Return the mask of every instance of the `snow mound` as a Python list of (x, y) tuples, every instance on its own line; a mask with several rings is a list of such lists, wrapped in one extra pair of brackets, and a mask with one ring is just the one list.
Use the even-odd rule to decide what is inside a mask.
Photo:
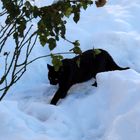
[[(46, 97), (46, 95), (42, 96), (39, 101), (31, 99), (19, 101), (5, 101), (1, 102), (0, 109), (0, 128), (2, 128), (0, 132), (0, 140), (41, 140), (80, 140), (78, 139), (85, 140), (122, 140), (126, 139), (130, 140), (133, 138), (138, 139), (139, 137), (140, 121), (139, 117), (140, 113), (139, 109), (140, 105), (140, 93), (139, 95), (140, 87), (140, 74), (133, 70), (129, 69), (130, 70), (106, 72), (97, 74), (97, 80), (98, 88), (91, 86), (94, 80), (91, 80), (87, 82), (75, 85), (71, 88), (68, 95), (65, 99), (61, 100), (57, 106), (54, 106), (47, 103), (48, 101), (44, 100)], [(53, 91), (55, 87), (51, 87)], [(48, 88), (49, 92), (51, 90)]]

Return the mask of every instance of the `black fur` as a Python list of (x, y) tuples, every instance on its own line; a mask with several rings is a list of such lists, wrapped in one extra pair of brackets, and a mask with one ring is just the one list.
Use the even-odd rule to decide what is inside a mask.
[[(50, 84), (57, 85), (55, 84), (59, 84), (59, 88), (55, 94), (50, 103), (56, 105), (59, 99), (64, 98), (67, 94), (68, 91), (72, 85), (86, 81), (92, 78), (93, 77), (95, 78), (97, 73), (102, 72), (116, 70), (125, 70), (129, 68), (122, 68), (117, 65), (114, 61), (113, 59), (107, 51), (100, 49), (96, 49), (94, 50), (88, 50), (82, 53), (82, 55), (77, 56), (71, 59), (64, 59), (62, 60), (63, 66), (61, 67), (60, 68), (58, 72), (55, 71), (53, 66), (52, 66), (48, 64), (48, 70), (49, 68), (48, 77), (50, 81)], [(97, 84), (96, 82), (92, 85), (97, 86)], [(78, 65), (78, 59), (80, 63)]]

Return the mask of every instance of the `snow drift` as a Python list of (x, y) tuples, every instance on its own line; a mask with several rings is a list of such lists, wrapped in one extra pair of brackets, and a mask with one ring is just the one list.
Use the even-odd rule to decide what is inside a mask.
[[(100, 140), (122, 140), (126, 139), (130, 140), (133, 138), (138, 139), (140, 126), (139, 121), (140, 121), (139, 117), (140, 111), (139, 109), (140, 105), (140, 93), (139, 95), (140, 87), (140, 74), (139, 74), (133, 70), (127, 70), (123, 71), (118, 71), (101, 73), (97, 75), (98, 88), (91, 86), (93, 79), (85, 83), (78, 84), (72, 87), (66, 99), (60, 101), (58, 106), (49, 105), (44, 101), (44, 97), (40, 98), (40, 101), (34, 100), (32, 98), (28, 98), (24, 100), (18, 101), (2, 101), (0, 108), (0, 124), (1, 132), (0, 130), (1, 135), (0, 140), (4, 139), (7, 140), (11, 139), (16, 140), (39, 140), (43, 139), (52, 140), (79, 140), (77, 139), (86, 140), (93, 140), (91, 139)], [(47, 93), (51, 89), (48, 89)]]

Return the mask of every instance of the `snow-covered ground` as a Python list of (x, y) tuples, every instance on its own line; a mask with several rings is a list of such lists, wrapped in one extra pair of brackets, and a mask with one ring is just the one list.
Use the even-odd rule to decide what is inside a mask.
[[(50, 85), (47, 76), (47, 72), (48, 72), (46, 64), (50, 62), (50, 58), (37, 61), (31, 65), (23, 77), (9, 92), (5, 99), (0, 104), (0, 140), (140, 140), (140, 134), (140, 73), (140, 28), (139, 24), (140, 20), (140, 0), (108, 0), (108, 3), (103, 8), (96, 8), (95, 5), (91, 6), (87, 11), (82, 12), (80, 23), (76, 24), (70, 19), (67, 25), (67, 35), (70, 40), (80, 40), (81, 44), (82, 50), (92, 49), (93, 47), (106, 49), (113, 57), (117, 64), (123, 67), (129, 66), (131, 69), (123, 71), (104, 72), (97, 75), (97, 82), (98, 86), (97, 88), (92, 86), (94, 79), (91, 80), (84, 83), (74, 85), (69, 91), (68, 96), (59, 102), (57, 106), (50, 105), (49, 103), (53, 95), (58, 87)], [(66, 42), (61, 40), (58, 44), (59, 47), (54, 50), (56, 52), (68, 51), (72, 46)], [(46, 45), (45, 49), (38, 45), (33, 52), (32, 57), (49, 53)], [(38, 0), (37, 3), (41, 6), (45, 1)], [(64, 57), (72, 57), (67, 55)]]

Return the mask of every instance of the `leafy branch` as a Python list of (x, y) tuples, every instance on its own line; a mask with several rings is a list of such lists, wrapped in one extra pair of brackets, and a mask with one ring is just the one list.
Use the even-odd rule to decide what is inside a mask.
[[(68, 40), (66, 36), (66, 23), (67, 23), (66, 19), (72, 16), (75, 23), (77, 23), (80, 19), (80, 15), (81, 9), (86, 10), (88, 6), (93, 4), (93, 0), (68, 0), (58, 1), (50, 5), (45, 6), (41, 7), (37, 7), (36, 5), (30, 3), (30, 1), (16, 0), (1, 0), (2, 4), (0, 15), (1, 21), (3, 21), (0, 26), (0, 63), (2, 63), (2, 67), (0, 68), (2, 75), (0, 75), (0, 91), (2, 94), (0, 98), (1, 101), (10, 88), (12, 86), (23, 76), (27, 69), (27, 66), (37, 60), (46, 57), (51, 56), (52, 61), (57, 71), (61, 64), (61, 60), (63, 59), (62, 55), (68, 53), (81, 54), (80, 44), (78, 40), (74, 41)], [(29, 58), (33, 50), (35, 45), (38, 40), (42, 46), (48, 46), (51, 52), (57, 45), (57, 42), (61, 39), (63, 39), (75, 46), (69, 51), (73, 52), (68, 52), (44, 55), (33, 59), (33, 60), (29, 61)], [(95, 4), (99, 7), (104, 5), (106, 2), (106, 0), (97, 0)], [(20, 60), (22, 55), (22, 61)], [(12, 44), (9, 46), (10, 42)]]

